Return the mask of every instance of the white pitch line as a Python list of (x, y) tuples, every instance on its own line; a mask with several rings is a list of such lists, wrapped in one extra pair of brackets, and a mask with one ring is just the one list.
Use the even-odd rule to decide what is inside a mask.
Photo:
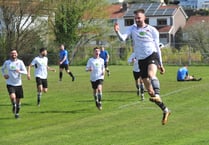
[[(197, 85), (189, 87), (176, 90), (162, 95), (160, 96), (163, 97), (168, 96), (172, 94), (177, 94), (175, 93), (181, 92), (185, 90), (192, 89), (190, 88), (198, 87), (202, 85), (204, 85), (206, 84), (201, 84), (201, 85)], [(119, 106), (118, 108), (120, 109), (127, 108), (127, 107), (135, 105), (140, 103), (139, 100), (138, 102), (134, 102), (124, 105)]]

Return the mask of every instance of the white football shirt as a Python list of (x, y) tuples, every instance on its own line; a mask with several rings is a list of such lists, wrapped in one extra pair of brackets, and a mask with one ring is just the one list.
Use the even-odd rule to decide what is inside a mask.
[[(17, 86), (21, 86), (22, 85), (21, 74), (27, 74), (27, 71), (25, 66), (22, 60), (17, 59), (14, 61), (10, 60), (6, 60), (4, 63), (2, 67), (2, 75), (4, 75), (8, 74), (9, 78), (7, 79), (6, 80), (7, 85)], [(15, 71), (18, 70), (19, 70), (19, 72)]]
[(42, 79), (46, 79), (48, 74), (47, 67), (48, 69), (48, 58), (46, 57), (42, 57), (38, 56), (36, 57), (32, 60), (31, 65), (35, 67), (35, 69), (34, 73), (35, 77), (38, 77)]
[[(128, 59), (128, 63), (133, 63), (133, 70), (135, 72), (140, 72), (139, 65), (138, 64), (138, 60), (136, 60), (136, 58), (135, 53), (132, 53)], [(133, 61), (133, 59), (135, 59), (134, 62)]]
[(146, 58), (152, 54), (153, 52), (157, 52), (159, 56), (159, 60), (161, 65), (162, 65), (162, 61), (161, 52), (159, 45), (159, 33), (156, 28), (150, 25), (148, 25), (142, 28), (137, 27), (137, 26), (138, 25), (134, 24), (128, 28), (126, 32), (127, 33), (121, 34), (118, 30), (118, 33), (117, 33), (120, 39), (124, 41), (130, 36), (132, 38), (133, 42), (133, 46), (136, 57), (138, 60), (142, 60)]
[(93, 58), (93, 57), (89, 59), (86, 66), (86, 70), (88, 70), (90, 68), (92, 69), (91, 73), (90, 78), (91, 81), (95, 81), (100, 79), (104, 79), (104, 71), (105, 69), (104, 64), (104, 60), (101, 58)]

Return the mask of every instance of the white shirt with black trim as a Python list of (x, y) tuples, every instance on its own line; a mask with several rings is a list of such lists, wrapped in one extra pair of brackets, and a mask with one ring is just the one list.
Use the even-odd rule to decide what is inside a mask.
[[(27, 74), (27, 71), (25, 66), (22, 60), (16, 59), (17, 60), (12, 61), (14, 60), (6, 60), (3, 65), (2, 68), (2, 75), (6, 75), (6, 73), (9, 77), (6, 81), (7, 85), (17, 86), (21, 86), (22, 84), (21, 74)], [(19, 72), (16, 71), (19, 70)]]
[(162, 65), (162, 61), (161, 52), (159, 45), (159, 34), (158, 30), (154, 27), (150, 25), (146, 25), (146, 26), (142, 28), (136, 26), (138, 25), (134, 24), (128, 28), (126, 32), (127, 33), (121, 34), (118, 30), (117, 35), (118, 35), (120, 40), (125, 41), (129, 36), (132, 38), (133, 42), (133, 46), (136, 57), (138, 60), (142, 60), (146, 58), (152, 54), (153, 52), (157, 52), (159, 56), (159, 60), (161, 65)]
[(35, 67), (35, 69), (34, 73), (35, 77), (38, 77), (42, 79), (47, 79), (48, 71), (47, 72), (48, 64), (48, 59), (49, 58), (45, 57), (38, 56), (36, 57), (32, 60), (31, 65)]
[[(128, 63), (133, 63), (133, 71), (136, 72), (140, 72), (138, 61), (136, 60), (135, 53), (132, 53), (128, 59)], [(134, 58), (134, 63), (133, 61)]]
[(86, 70), (88, 70), (90, 68), (92, 69), (90, 77), (90, 80), (94, 82), (95, 81), (100, 79), (104, 79), (104, 73), (105, 69), (104, 64), (104, 60), (101, 58), (93, 58), (93, 57), (89, 59), (86, 66)]

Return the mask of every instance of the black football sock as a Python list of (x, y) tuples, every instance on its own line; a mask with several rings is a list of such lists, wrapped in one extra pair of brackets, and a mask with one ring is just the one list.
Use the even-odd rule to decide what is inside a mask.
[(59, 74), (59, 79), (62, 80), (63, 73), (61, 71)]
[(75, 77), (73, 75), (72, 72), (67, 73), (73, 78)]

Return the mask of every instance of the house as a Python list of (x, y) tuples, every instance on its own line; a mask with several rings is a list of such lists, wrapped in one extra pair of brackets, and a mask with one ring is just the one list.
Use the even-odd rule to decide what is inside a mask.
[(200, 23), (209, 23), (209, 16), (193, 16), (189, 17), (189, 18), (185, 26), (185, 28), (196, 25)]
[[(189, 29), (193, 29), (193, 28), (198, 26), (199, 27), (206, 25), (208, 25), (209, 21), (209, 16), (195, 16), (197, 15), (193, 16), (189, 17), (189, 18), (184, 28), (183, 28), (184, 30)], [(190, 39), (189, 34), (186, 33), (188, 32), (184, 32), (183, 34), (183, 38), (185, 41), (189, 41), (191, 38)]]
[(183, 8), (188, 9), (209, 9), (209, 1), (207, 0), (179, 0), (180, 3), (178, 4), (181, 5)]
[[(118, 5), (116, 10), (115, 8), (113, 12), (111, 15), (111, 20), (116, 22), (117, 21), (120, 26), (122, 34), (123, 33), (124, 33), (127, 27), (128, 27), (134, 23), (134, 16), (133, 12), (137, 9), (141, 8), (145, 10), (145, 14), (147, 18), (146, 22), (151, 25), (157, 28), (160, 34), (160, 42), (164, 44), (169, 46), (175, 44), (175, 36), (179, 29), (184, 27), (186, 25), (186, 21), (188, 17), (187, 15), (181, 6), (175, 5), (164, 5), (161, 3), (134, 3), (128, 6), (126, 5), (120, 6), (122, 10), (120, 10)], [(117, 15), (114, 16), (115, 12)], [(112, 7), (117, 7), (113, 5)]]

